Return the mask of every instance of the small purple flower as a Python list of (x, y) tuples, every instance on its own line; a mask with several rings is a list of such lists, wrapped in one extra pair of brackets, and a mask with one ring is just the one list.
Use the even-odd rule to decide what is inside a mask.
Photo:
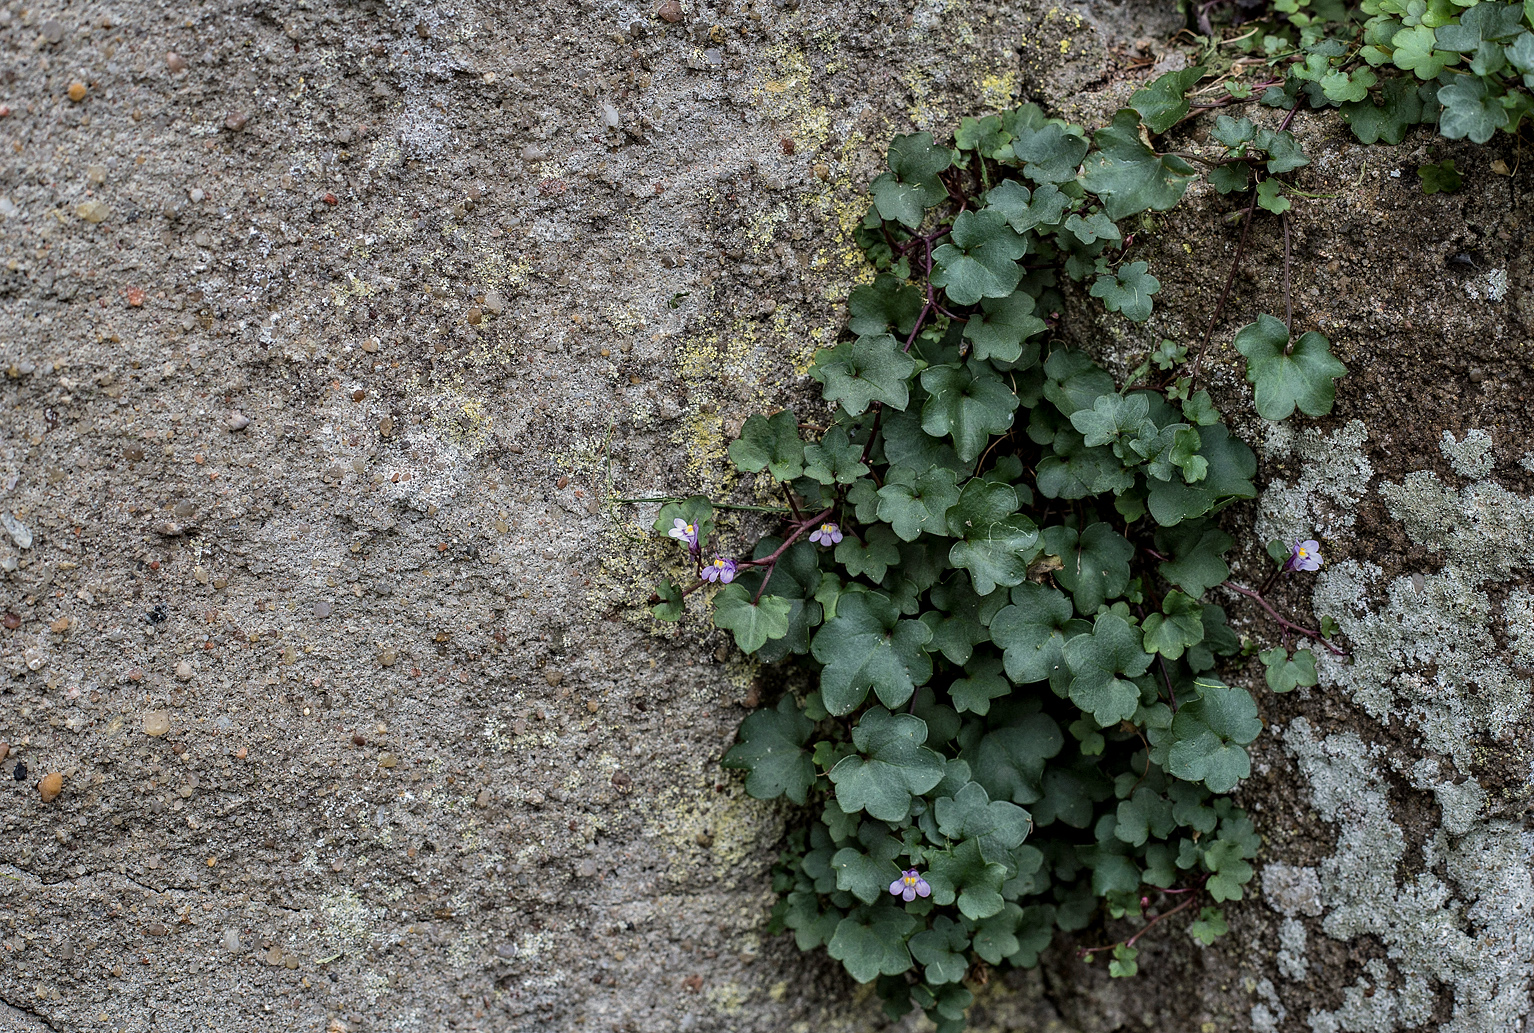
[(711, 582), (716, 581), (722, 584), (729, 584), (735, 577), (737, 570), (737, 566), (734, 560), (720, 556), (716, 556), (712, 563), (704, 567), (701, 573), (703, 580)]
[(1290, 556), (1282, 566), (1285, 571), (1301, 571), (1310, 572), (1318, 570), (1322, 564), (1319, 541), (1311, 540), (1296, 540), (1292, 547)]
[(827, 547), (841, 542), (844, 536), (836, 522), (825, 522), (809, 536), (809, 542), (817, 543)]
[(931, 886), (914, 868), (903, 872), (901, 877), (890, 884), (889, 891), (892, 895), (898, 896), (908, 903), (915, 900), (918, 895), (924, 898), (931, 895)]
[(668, 532), (669, 536), (686, 544), (691, 552), (697, 552), (699, 548), (698, 528), (695, 524), (681, 518), (675, 518), (672, 529)]

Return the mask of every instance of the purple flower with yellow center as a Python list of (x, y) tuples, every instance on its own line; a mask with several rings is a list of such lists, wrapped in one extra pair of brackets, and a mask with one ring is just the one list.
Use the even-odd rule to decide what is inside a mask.
[(704, 567), (701, 573), (703, 580), (711, 582), (717, 581), (722, 584), (729, 584), (735, 577), (737, 570), (737, 565), (734, 560), (720, 556), (716, 556), (712, 563)]
[(691, 552), (695, 552), (699, 549), (698, 525), (681, 518), (676, 518), (673, 522), (673, 526), (668, 533), (669, 536), (686, 544)]
[(890, 884), (889, 891), (892, 895), (898, 896), (908, 903), (915, 900), (917, 896), (928, 897), (931, 893), (931, 887), (916, 869), (904, 870), (901, 877)]
[(1283, 565), (1283, 569), (1287, 571), (1299, 571), (1312, 572), (1318, 570), (1322, 564), (1319, 541), (1311, 540), (1296, 540), (1292, 546), (1290, 555)]
[(827, 547), (841, 542), (844, 536), (836, 522), (824, 522), (809, 537), (809, 541)]

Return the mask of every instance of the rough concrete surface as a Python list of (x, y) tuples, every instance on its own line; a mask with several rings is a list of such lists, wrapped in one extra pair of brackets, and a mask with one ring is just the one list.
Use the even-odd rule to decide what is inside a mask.
[[(1150, 70), (1120, 43), (1176, 30), (1169, 5), (1075, 11), (1046, 4), (831, 2), (165, 6), (125, 2), (0, 8), (0, 612), (0, 776), (0, 1028), (24, 1030), (865, 1030), (884, 1020), (829, 960), (762, 933), (782, 812), (749, 799), (717, 762), (756, 690), (756, 673), (699, 619), (660, 629), (637, 604), (673, 554), (643, 533), (655, 508), (618, 499), (735, 487), (722, 448), (745, 415), (806, 392), (803, 363), (840, 332), (839, 304), (863, 267), (848, 237), (888, 136), (1032, 98), (1075, 118), (1109, 112)], [(1264, 456), (1268, 495), (1229, 517), (1255, 570), (1261, 534), (1317, 529), (1329, 553), (1314, 599), (1355, 641), (1357, 661), (1296, 698), (1263, 699), (1269, 726), (1243, 797), (1271, 841), (1260, 893), (1230, 911), (1232, 936), (1204, 951), (1177, 934), (1144, 946), (1141, 980), (1111, 983), (1060, 946), (1040, 972), (993, 981), (973, 1013), (977, 1029), (1062, 1030), (1513, 1030), (1529, 1008), (1528, 698), (1534, 624), (1526, 527), (1533, 492), (1523, 211), (1511, 206), (1528, 180), (1489, 172), (1491, 152), (1414, 137), (1398, 149), (1356, 147), (1324, 115), (1297, 120), (1317, 159), (1294, 215), (1296, 324), (1329, 333), (1350, 366), (1334, 416), (1291, 436), (1263, 429), (1227, 356), (1214, 369), (1221, 402)], [(1235, 245), (1212, 193), (1159, 220), (1146, 257), (1164, 284), (1158, 315), (1132, 339), (1082, 306), (1072, 332), (1113, 361), (1130, 363), (1159, 337), (1197, 334)], [(1281, 235), (1256, 229), (1230, 323), (1280, 304)], [(1461, 194), (1422, 198), (1414, 169), (1432, 153), (1470, 169)]]

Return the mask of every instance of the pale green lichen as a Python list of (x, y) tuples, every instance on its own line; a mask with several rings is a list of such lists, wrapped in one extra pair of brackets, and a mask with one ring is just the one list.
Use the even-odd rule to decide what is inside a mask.
[[(1420, 736), (1421, 754), (1371, 741), (1355, 730), (1324, 734), (1299, 717), (1281, 734), (1303, 777), (1316, 814), (1339, 829), (1334, 852), (1313, 869), (1271, 863), (1263, 873), (1264, 896), (1284, 917), (1279, 936), (1279, 974), (1298, 981), (1309, 971), (1302, 915), (1321, 915), (1324, 934), (1342, 942), (1372, 936), (1387, 953), (1370, 961), (1335, 1010), (1311, 1010), (1304, 1020), (1314, 1033), (1391, 1033), (1428, 1024), (1438, 993), (1453, 995), (1452, 1018), (1436, 1028), (1451, 1033), (1517, 1029), (1528, 1009), (1534, 941), (1534, 843), (1519, 825), (1491, 815), (1489, 794), (1472, 773), (1472, 766), (1488, 762), (1526, 774), (1531, 758), (1513, 735), (1528, 714), (1529, 683), (1512, 661), (1534, 655), (1534, 595), (1519, 587), (1497, 609), (1491, 590), (1534, 564), (1534, 502), (1485, 479), (1457, 491), (1423, 470), (1378, 488), (1390, 512), (1442, 565), (1387, 580), (1379, 565), (1349, 560), (1330, 563), (1317, 578), (1314, 609), (1337, 620), (1352, 650), (1351, 663), (1320, 659), (1321, 691), (1339, 690), (1380, 724), (1400, 722)], [(1300, 451), (1301, 473), (1261, 507), (1276, 537), (1291, 529), (1278, 522), (1312, 517), (1324, 528), (1329, 507), (1355, 508), (1364, 496), (1370, 468), (1359, 450), (1364, 438), (1352, 424), (1335, 436), (1270, 437), (1269, 459)], [(1438, 828), (1403, 827), (1394, 819), (1388, 770), (1435, 799), (1442, 818)], [(1440, 447), (1460, 476), (1483, 477), (1490, 473), (1490, 435), (1473, 431), (1457, 442), (1447, 434)], [(1278, 1029), (1287, 1013), (1272, 984), (1250, 1013), (1254, 1030)], [(1343, 474), (1340, 491), (1324, 476), (1305, 477), (1311, 461)], [(1501, 647), (1492, 627), (1500, 619), (1513, 655)]]
[(1263, 541), (1277, 539), (1286, 542), (1318, 536), (1324, 542), (1341, 534), (1353, 525), (1359, 503), (1366, 492), (1374, 468), (1360, 450), (1369, 433), (1361, 421), (1354, 420), (1328, 436), (1311, 427), (1297, 433), (1285, 424), (1269, 424), (1267, 438), (1261, 447), (1274, 472), (1262, 496), (1257, 531)]
[(1493, 439), (1490, 434), (1480, 428), (1472, 428), (1457, 442), (1450, 431), (1444, 431), (1440, 447), (1443, 453), (1449, 460), (1456, 473), (1469, 478), (1484, 478), (1492, 472), (1494, 461), (1492, 454)]

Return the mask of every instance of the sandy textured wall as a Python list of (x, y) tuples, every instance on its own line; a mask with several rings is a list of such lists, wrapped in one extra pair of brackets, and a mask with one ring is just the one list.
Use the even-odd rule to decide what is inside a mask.
[[(1107, 38), (1167, 30), (1166, 16), (979, 3), (737, 3), (634, 8), (613, 4), (162, 7), (125, 3), (0, 9), (0, 513), (0, 741), (0, 1027), (27, 1030), (826, 1030), (878, 1024), (827, 962), (760, 935), (780, 817), (718, 768), (756, 674), (697, 624), (660, 632), (632, 605), (669, 551), (642, 536), (626, 495), (729, 487), (721, 449), (743, 416), (808, 389), (797, 371), (839, 329), (838, 305), (862, 268), (848, 238), (887, 137), (1035, 95), (1068, 115), (1107, 111), (1130, 90)], [(1276, 534), (1315, 526), (1332, 550), (1315, 598), (1356, 639), (1358, 659), (1304, 699), (1276, 701), (1249, 800), (1271, 839), (1260, 899), (1232, 910), (1233, 937), (1205, 952), (1172, 937), (1145, 955), (1145, 980), (1105, 988), (1062, 950), (1042, 974), (991, 988), (976, 1019), (991, 1028), (1381, 1030), (1454, 1022), (1454, 1031), (1512, 1030), (1527, 1007), (1532, 925), (1525, 812), (1531, 628), (1527, 376), (1521, 186), (1466, 148), (1467, 190), (1424, 202), (1412, 181), (1425, 149), (1361, 149), (1302, 118), (1318, 160), (1305, 189), (1338, 196), (1297, 210), (1297, 318), (1332, 335), (1355, 373), (1315, 434), (1267, 435), (1264, 503), (1232, 517)], [(1132, 341), (1078, 318), (1076, 333), (1113, 358), (1199, 323), (1234, 244), (1208, 198), (1160, 226), (1164, 311)], [(1277, 298), (1266, 273), (1241, 285), (1238, 312)], [(1223, 401), (1241, 411), (1240, 378), (1221, 366)], [(1272, 232), (1254, 234), (1254, 258), (1275, 262)], [(45, 804), (36, 785), (56, 771), (63, 791)]]

